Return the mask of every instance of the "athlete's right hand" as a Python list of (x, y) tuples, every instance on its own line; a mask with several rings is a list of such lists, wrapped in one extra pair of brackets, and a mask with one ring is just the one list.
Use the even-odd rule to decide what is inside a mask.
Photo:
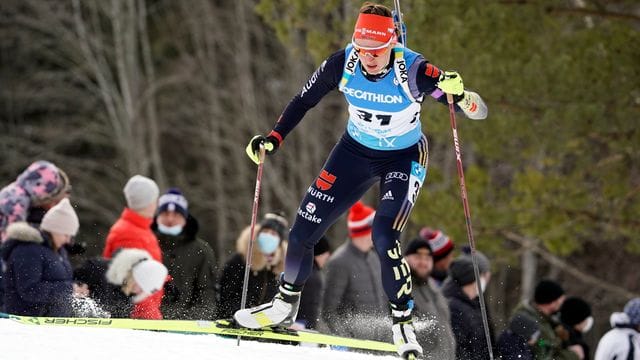
[(455, 96), (459, 96), (464, 94), (464, 86), (462, 78), (456, 71), (445, 71), (440, 74), (439, 80), (436, 86), (445, 93), (451, 94)]
[(246, 148), (246, 152), (250, 159), (257, 164), (259, 164), (259, 160), (260, 144), (264, 144), (265, 152), (270, 155), (275, 153), (278, 148), (280, 143), (278, 138), (272, 135), (265, 136), (261, 135), (255, 135), (250, 141)]

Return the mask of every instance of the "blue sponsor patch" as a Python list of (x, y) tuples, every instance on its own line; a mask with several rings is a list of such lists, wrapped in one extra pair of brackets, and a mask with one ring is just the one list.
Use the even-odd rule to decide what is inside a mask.
[(418, 162), (412, 161), (411, 171), (411, 175), (419, 180), (421, 184), (423, 183), (426, 176), (426, 169), (420, 164)]

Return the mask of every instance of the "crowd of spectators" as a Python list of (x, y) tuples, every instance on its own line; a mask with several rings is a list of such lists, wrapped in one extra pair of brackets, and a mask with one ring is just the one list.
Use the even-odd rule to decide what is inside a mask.
[[(0, 191), (0, 311), (17, 315), (71, 317), (104, 317), (158, 319), (205, 319), (228, 318), (241, 307), (247, 258), (250, 257), (244, 306), (250, 307), (273, 299), (284, 265), (289, 224), (285, 213), (266, 213), (256, 226), (253, 244), (249, 225), (239, 232), (234, 251), (218, 271), (212, 246), (199, 236), (199, 222), (189, 210), (189, 201), (179, 188), (171, 188), (162, 194), (153, 179), (139, 175), (132, 176), (123, 187), (125, 207), (105, 238), (101, 256), (89, 258), (74, 269), (68, 257), (81, 224), (71, 201), (71, 183), (64, 171), (47, 161), (36, 161)], [(488, 359), (489, 343), (493, 354), (502, 359), (583, 360), (640, 359), (640, 298), (631, 299), (621, 312), (612, 313), (610, 321), (612, 329), (601, 338), (595, 350), (590, 349), (583, 337), (593, 326), (592, 306), (579, 296), (567, 296), (561, 284), (551, 279), (541, 279), (535, 288), (534, 295), (517, 306), (504, 329), (496, 334), (490, 312), (482, 313), (480, 304), (491, 278), (491, 261), (482, 253), (463, 246), (456, 258), (454, 242), (443, 230), (423, 227), (415, 237), (405, 242), (403, 255), (410, 269), (418, 338), (426, 354), (438, 359)], [(297, 318), (292, 328), (318, 330), (344, 336), (388, 341), (386, 318), (387, 304), (380, 278), (380, 263), (371, 238), (375, 209), (359, 201), (349, 211), (347, 218), (348, 236), (340, 246), (332, 250), (329, 239), (323, 236), (314, 249), (313, 271), (303, 293)]]

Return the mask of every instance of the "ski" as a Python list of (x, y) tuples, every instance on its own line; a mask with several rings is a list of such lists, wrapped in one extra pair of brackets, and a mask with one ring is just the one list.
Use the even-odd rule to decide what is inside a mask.
[(107, 318), (76, 318), (54, 317), (38, 317), (22, 316), (0, 313), (0, 318), (7, 318), (28, 325), (39, 325), (77, 327), (110, 328), (171, 332), (193, 334), (211, 334), (223, 336), (240, 336), (245, 338), (260, 339), (267, 341), (301, 343), (311, 343), (326, 346), (334, 346), (371, 351), (386, 352), (396, 352), (395, 346), (390, 343), (377, 341), (356, 339), (325, 334), (309, 331), (299, 331), (283, 328), (249, 329), (235, 326), (232, 322), (225, 320), (206, 321), (202, 320), (158, 320)]

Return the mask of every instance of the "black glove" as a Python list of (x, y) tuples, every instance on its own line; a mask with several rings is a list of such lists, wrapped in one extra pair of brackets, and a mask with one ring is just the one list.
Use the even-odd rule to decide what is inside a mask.
[(171, 303), (175, 303), (179, 301), (181, 296), (180, 291), (174, 280), (173, 280), (166, 282), (164, 285), (164, 295), (167, 300)]
[(259, 163), (259, 151), (261, 142), (264, 145), (266, 154), (270, 155), (274, 154), (277, 150), (280, 144), (279, 140), (276, 136), (272, 135), (265, 136), (261, 135), (255, 135), (250, 141), (246, 149), (246, 153), (250, 158), (253, 161), (257, 164)]
[(87, 248), (87, 243), (85, 242), (72, 242), (74, 243), (65, 244), (64, 246), (67, 251), (69, 255), (76, 255), (83, 254), (86, 252)]

